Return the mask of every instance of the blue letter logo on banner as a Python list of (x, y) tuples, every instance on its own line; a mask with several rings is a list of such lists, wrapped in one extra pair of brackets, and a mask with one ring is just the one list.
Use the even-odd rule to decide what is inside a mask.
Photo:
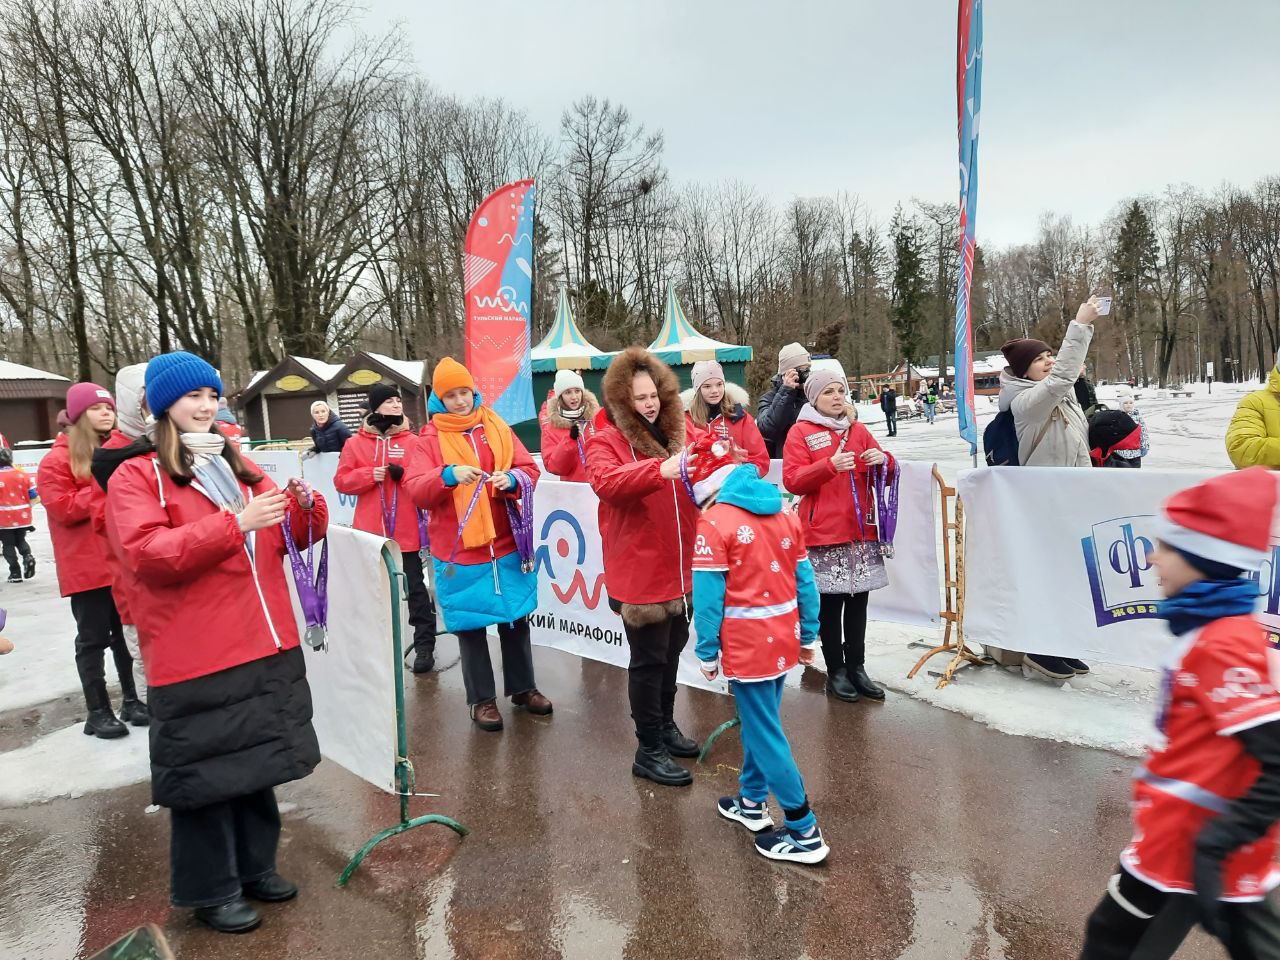
[(1096, 622), (1099, 627), (1134, 619), (1154, 617), (1160, 596), (1158, 581), (1146, 556), (1153, 546), (1153, 537), (1142, 534), (1155, 519), (1149, 515), (1114, 518), (1094, 525), (1090, 536), (1081, 540), (1093, 601)]

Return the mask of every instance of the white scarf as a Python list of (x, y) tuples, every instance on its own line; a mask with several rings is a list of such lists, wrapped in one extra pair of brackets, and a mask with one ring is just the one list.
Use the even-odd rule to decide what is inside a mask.
[(583, 415), (585, 408), (585, 402), (574, 410), (567, 410), (562, 406), (558, 407), (560, 416), (567, 420), (574, 421), (580, 419)]
[(847, 432), (851, 427), (851, 422), (847, 415), (843, 414), (838, 418), (831, 417), (821, 413), (810, 403), (806, 402), (797, 417), (797, 422), (810, 422), (840, 432)]

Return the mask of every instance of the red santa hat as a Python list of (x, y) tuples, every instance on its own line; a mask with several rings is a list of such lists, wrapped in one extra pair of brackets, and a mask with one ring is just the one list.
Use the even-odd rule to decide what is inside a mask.
[(1157, 534), (1162, 541), (1186, 554), (1245, 571), (1257, 571), (1269, 555), (1272, 524), (1277, 501), (1277, 476), (1262, 467), (1253, 467), (1242, 471), (1221, 475), (1173, 495), (1165, 502), (1163, 523)]
[(695, 503), (701, 506), (715, 495), (734, 468), (744, 461), (743, 451), (735, 447), (732, 441), (714, 432), (709, 432), (701, 435), (684, 453), (682, 465), (682, 474), (687, 490)]

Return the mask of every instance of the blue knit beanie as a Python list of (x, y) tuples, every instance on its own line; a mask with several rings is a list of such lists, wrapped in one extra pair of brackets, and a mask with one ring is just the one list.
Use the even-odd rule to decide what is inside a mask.
[(152, 416), (159, 418), (174, 402), (186, 394), (203, 387), (209, 387), (222, 394), (223, 386), (216, 369), (204, 359), (191, 353), (178, 351), (156, 356), (148, 362), (145, 373), (145, 388), (148, 408)]

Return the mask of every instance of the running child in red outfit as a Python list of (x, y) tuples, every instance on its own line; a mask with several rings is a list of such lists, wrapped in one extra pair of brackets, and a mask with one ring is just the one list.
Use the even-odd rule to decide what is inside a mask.
[(1280, 657), (1253, 614), (1258, 598), (1258, 583), (1244, 575), (1257, 572), (1269, 555), (1269, 535), (1277, 500), (1276, 478), (1262, 467), (1217, 477), (1174, 495), (1164, 504), (1165, 521), (1157, 547), (1149, 554), (1166, 597), (1159, 609), (1176, 639), (1166, 662), (1156, 727), (1145, 763), (1135, 773), (1133, 811), (1134, 835), (1101, 903), (1089, 918), (1082, 960), (1118, 960), (1135, 956), (1171, 956), (1196, 921), (1221, 941), (1234, 959), (1280, 957), (1280, 919), (1266, 897), (1280, 879), (1275, 861), (1280, 817)]

